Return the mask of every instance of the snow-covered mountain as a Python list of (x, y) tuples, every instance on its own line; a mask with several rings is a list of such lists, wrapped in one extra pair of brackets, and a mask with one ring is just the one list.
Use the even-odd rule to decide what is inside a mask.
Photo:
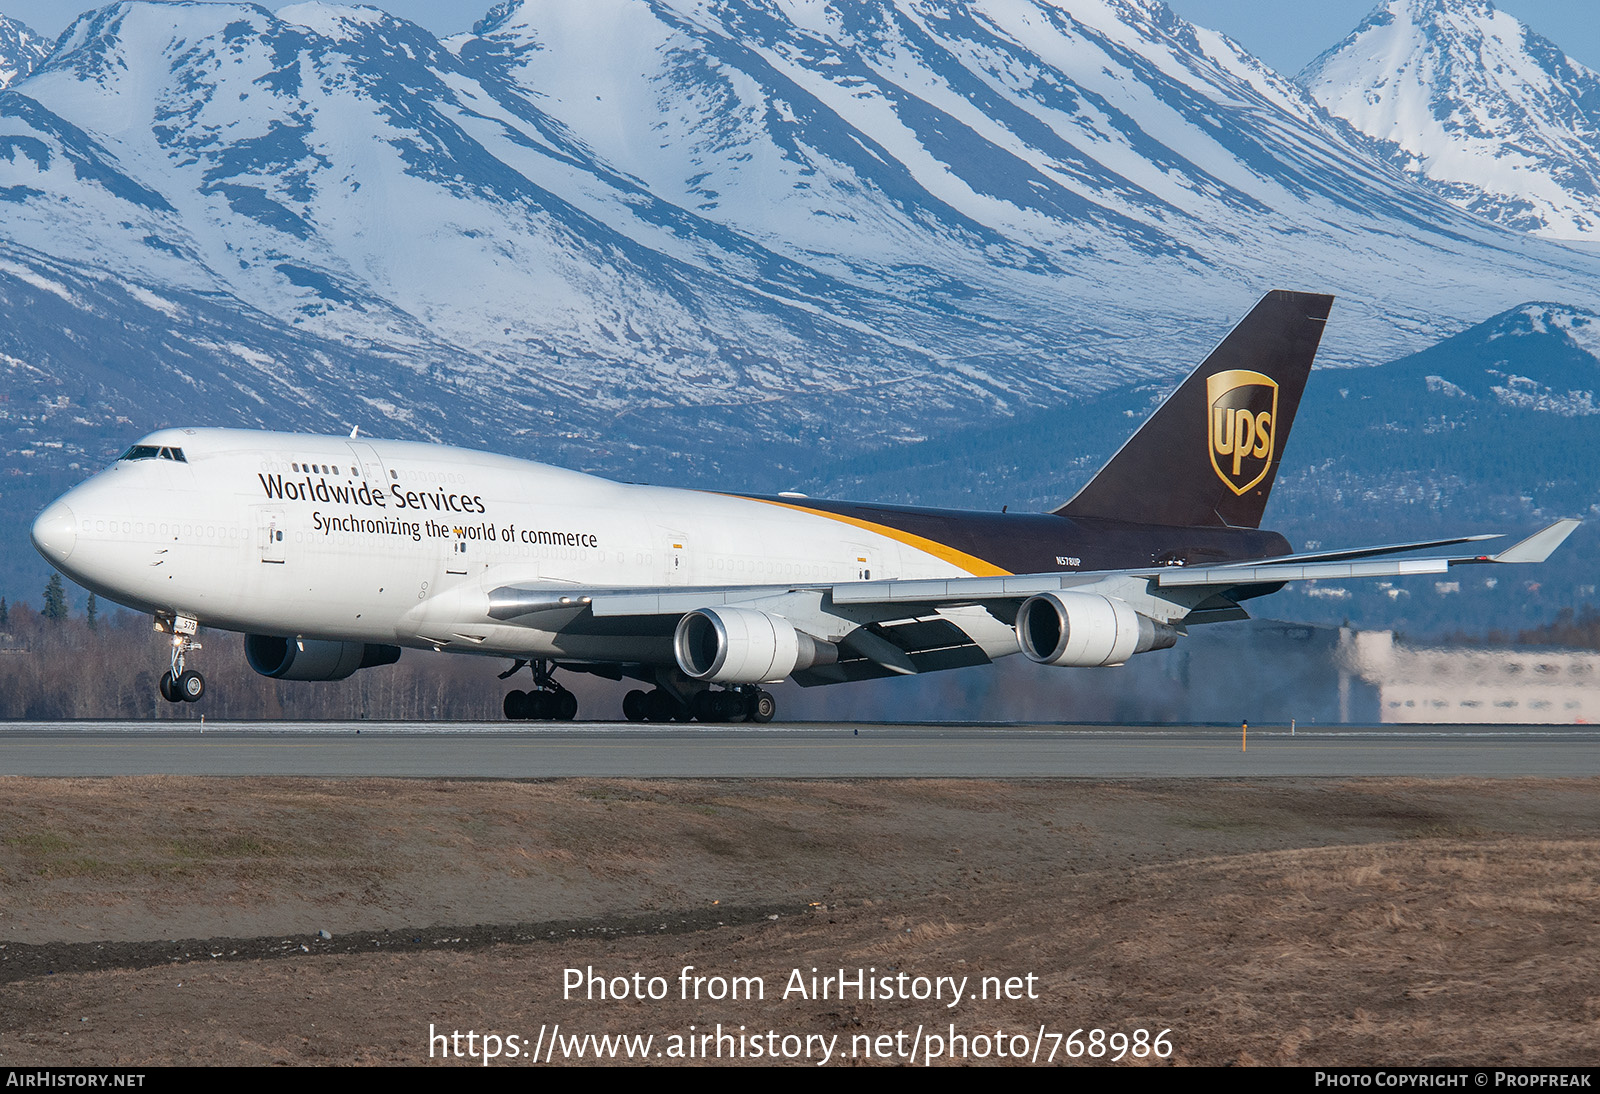
[(1297, 78), (1328, 110), (1377, 141), (1388, 159), (1460, 207), (1507, 226), (1559, 239), (1600, 240), (1600, 74), (1569, 58), (1555, 44), (1485, 0), (1386, 0), (1343, 41), (1314, 60)]
[[(1066, 303), (1080, 327), (1042, 326), (1054, 344), (1017, 344), (1008, 353), (1029, 356), (1034, 384), (1059, 368), (1063, 345), (1081, 345), (1079, 359), (1145, 371), (1136, 339), (1153, 322), (1179, 353), (1205, 342), (1183, 343), (1184, 334), (1241, 308), (1267, 283), (1318, 283), (1344, 295), (1345, 354), (1374, 364), (1415, 346), (1411, 338), (1457, 328), (1437, 322), (1462, 290), (1459, 263), (1478, 246), (1523, 246), (1444, 214), (1415, 187), (1380, 168), (1301, 91), (1220, 35), (1189, 25), (1155, 0), (941, 3), (880, 0), (850, 4), (598, 0), (580, 7), (505, 0), (469, 36), (449, 42), (465, 60), (500, 70), (595, 153), (678, 205), (856, 285), (956, 301), (967, 311), (997, 307), (1000, 323), (1020, 307), (1048, 322)], [(1520, 267), (1547, 284), (1521, 255), (1486, 259), (1504, 272)], [(998, 347), (979, 360), (988, 366), (1009, 351)]]
[(48, 56), (51, 47), (49, 41), (19, 21), (0, 15), (0, 89), (7, 87), (26, 76)]
[[(652, 481), (789, 489), (820, 459), (981, 421), (1003, 422), (1135, 380), (1158, 386), (1193, 364), (1266, 289), (1294, 286), (1340, 296), (1321, 356), (1325, 365), (1380, 364), (1525, 301), (1600, 299), (1600, 257), (1469, 216), (1372, 152), (1370, 142), (1224, 37), (1182, 21), (1156, 0), (622, 0), (497, 4), (471, 31), (445, 41), (373, 8), (301, 3), (273, 13), (255, 5), (127, 0), (81, 15), (29, 75), (0, 92), (0, 465), (0, 524), (21, 530), (40, 497), (155, 425), (201, 423), (428, 437)], [(1077, 435), (1033, 447), (1033, 480), (1081, 462)], [(0, 544), (0, 566), (33, 554)]]
[(1380, 161), (1306, 95), (1221, 36), (1183, 22), (1156, 0), (859, 0), (596, 0), (582, 5), (505, 2), (449, 42), (373, 8), (300, 3), (274, 13), (250, 4), (128, 1), (81, 15), (34, 72), (0, 94), (0, 296), (14, 320), (0, 327), (0, 401), (9, 458), (59, 429), (70, 434), (44, 458), (83, 463), (149, 425), (192, 421), (427, 435), (651, 478), (723, 482), (757, 439), (773, 454), (760, 471), (781, 487), (786, 452), (825, 453), (930, 432), (1188, 368), (1265, 289), (1289, 285), (1339, 294), (1323, 357), (1332, 364), (1381, 363), (1523, 300), (1600, 296), (1600, 258), (1470, 218)]

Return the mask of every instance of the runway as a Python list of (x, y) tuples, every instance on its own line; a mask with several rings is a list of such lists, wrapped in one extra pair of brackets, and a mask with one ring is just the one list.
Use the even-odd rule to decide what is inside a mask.
[(1576, 777), (1600, 775), (1600, 729), (1589, 727), (1431, 726), (1297, 730), (1275, 727), (1252, 729), (1243, 749), (1238, 727), (1118, 728), (1050, 725), (887, 726), (879, 723), (750, 726), (642, 726), (598, 723), (535, 727), (452, 723), (240, 723), (174, 728), (171, 723), (87, 722), (83, 723), (9, 723), (0, 733), (0, 774), (18, 776), (184, 775), (535, 779), (569, 777), (715, 778), (1221, 778), (1301, 776)]

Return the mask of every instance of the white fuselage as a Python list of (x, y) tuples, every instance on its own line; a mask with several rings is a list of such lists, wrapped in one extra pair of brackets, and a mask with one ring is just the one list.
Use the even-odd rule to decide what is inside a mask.
[(34, 525), (38, 547), (68, 576), (105, 597), (139, 610), (192, 616), (204, 625), (243, 632), (535, 656), (598, 657), (659, 656), (660, 639), (564, 639), (560, 618), (510, 624), (489, 617), (489, 593), (506, 586), (559, 589), (829, 585), (847, 581), (969, 576), (960, 563), (856, 523), (777, 503), (706, 492), (625, 484), (489, 453), (416, 443), (213, 429), (165, 429), (139, 443), (183, 457), (125, 459), (65, 494)]

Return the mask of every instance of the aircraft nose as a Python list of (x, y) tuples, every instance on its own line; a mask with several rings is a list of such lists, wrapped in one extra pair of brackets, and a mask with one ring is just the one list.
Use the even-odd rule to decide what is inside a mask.
[(59, 566), (70, 556), (76, 544), (77, 521), (72, 509), (60, 502), (56, 502), (44, 510), (34, 522), (31, 531), (32, 541), (36, 548), (46, 559)]

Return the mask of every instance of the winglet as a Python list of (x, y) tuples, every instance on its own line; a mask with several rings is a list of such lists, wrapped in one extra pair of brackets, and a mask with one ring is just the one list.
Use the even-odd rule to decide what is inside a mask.
[(1501, 563), (1538, 563), (1546, 560), (1580, 524), (1580, 520), (1567, 518), (1556, 522), (1499, 553), (1490, 557), (1490, 561)]

